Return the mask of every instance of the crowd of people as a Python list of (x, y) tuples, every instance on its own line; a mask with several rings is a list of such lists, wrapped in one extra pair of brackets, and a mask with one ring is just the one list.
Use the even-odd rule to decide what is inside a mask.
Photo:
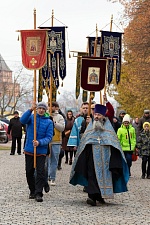
[[(83, 102), (80, 109), (80, 114), (74, 117), (72, 110), (68, 110), (66, 116), (62, 113), (57, 102), (52, 102), (52, 112), (50, 116), (48, 107), (45, 102), (33, 103), (31, 107), (20, 118), (16, 110), (14, 114), (14, 118), (10, 121), (8, 132), (12, 134), (12, 145), (10, 155), (14, 155), (17, 141), (17, 153), (21, 155), (21, 148), (22, 126), (26, 134), (24, 146), (26, 178), (29, 189), (29, 199), (34, 199), (38, 202), (43, 202), (43, 189), (47, 193), (50, 189), (50, 185), (55, 186), (57, 171), (62, 169), (62, 158), (65, 157), (65, 163), (71, 165), (70, 184), (75, 185), (79, 184), (83, 186), (83, 191), (87, 192), (88, 196), (87, 200), (87, 204), (94, 206), (99, 202), (104, 205), (105, 199), (114, 197), (114, 193), (127, 192), (127, 184), (131, 174), (132, 156), (137, 155), (142, 158), (141, 175), (142, 179), (150, 179), (150, 110), (146, 109), (141, 118), (135, 117), (133, 121), (130, 116), (125, 110), (121, 110), (118, 117), (115, 116), (114, 108), (104, 94), (104, 105), (93, 103)], [(36, 141), (34, 135), (34, 120), (35, 118), (32, 112), (36, 110)], [(34, 164), (35, 154), (36, 147), (36, 168)]]

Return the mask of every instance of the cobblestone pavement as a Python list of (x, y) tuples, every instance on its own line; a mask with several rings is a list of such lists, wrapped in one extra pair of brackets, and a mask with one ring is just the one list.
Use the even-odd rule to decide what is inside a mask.
[(0, 225), (60, 225), (58, 224), (65, 225), (69, 224), (74, 225), (126, 225), (124, 224), (133, 225), (140, 225), (138, 224), (146, 225), (150, 224), (150, 180), (146, 179), (145, 180), (141, 179), (141, 159), (133, 163), (132, 170), (132, 176), (128, 184), (128, 192), (121, 194), (116, 194), (114, 200), (106, 200), (106, 204), (93, 207), (86, 204), (87, 194), (82, 191), (84, 189), (80, 186), (73, 186), (68, 183), (71, 166), (64, 163), (64, 159), (62, 165), (63, 169), (57, 172), (56, 186), (52, 186), (49, 193), (44, 193), (43, 202), (39, 203), (34, 200), (28, 200), (29, 192), (25, 176), (25, 171), (24, 154), (11, 156), (9, 151), (0, 150)]

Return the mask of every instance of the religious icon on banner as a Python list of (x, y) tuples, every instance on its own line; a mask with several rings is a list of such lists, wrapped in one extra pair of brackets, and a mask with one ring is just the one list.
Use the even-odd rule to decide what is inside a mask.
[(89, 67), (88, 70), (88, 82), (86, 83), (91, 84), (92, 84), (95, 85), (93, 84), (98, 85), (99, 84), (99, 80), (100, 68), (93, 67)]
[(34, 52), (35, 54), (37, 47), (37, 40), (32, 41), (34, 40), (29, 40), (30, 44), (29, 42), (30, 47), (30, 51), (31, 53)]
[(42, 68), (45, 64), (46, 63), (47, 49), (47, 40), (46, 42), (47, 36), (47, 31), (45, 30), (38, 30), (34, 29), (36, 30), (21, 30), (21, 35), (22, 53), (22, 62), (24, 66), (28, 69), (38, 69)]
[(57, 43), (56, 45), (56, 40), (52, 35), (50, 42), (50, 48), (54, 53), (56, 51)]
[(114, 42), (109, 42), (109, 50), (114, 50)]
[(84, 90), (88, 91), (93, 92), (99, 91), (103, 89), (105, 85), (106, 70), (107, 64), (107, 59), (103, 57), (104, 58), (96, 57), (88, 57), (84, 56), (82, 57), (81, 74), (80, 80), (81, 82), (81, 86)]

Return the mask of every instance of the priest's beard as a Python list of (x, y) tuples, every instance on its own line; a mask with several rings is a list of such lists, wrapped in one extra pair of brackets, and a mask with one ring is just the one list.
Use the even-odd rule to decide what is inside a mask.
[(93, 123), (93, 130), (94, 128), (97, 132), (98, 130), (103, 131), (104, 129), (104, 120), (102, 119), (97, 120), (99, 121), (94, 120)]

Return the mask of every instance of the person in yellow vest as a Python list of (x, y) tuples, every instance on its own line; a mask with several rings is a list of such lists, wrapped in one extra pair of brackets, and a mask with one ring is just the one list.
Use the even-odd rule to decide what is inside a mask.
[(48, 165), (48, 176), (50, 181), (50, 185), (56, 186), (54, 185), (56, 185), (55, 181), (56, 177), (56, 172), (58, 164), (59, 156), (61, 148), (62, 140), (62, 132), (64, 131), (65, 127), (65, 121), (62, 115), (59, 114), (58, 110), (57, 110), (59, 106), (57, 102), (52, 102), (52, 115), (51, 115), (53, 119), (54, 125), (54, 135), (51, 144), (51, 149)]

